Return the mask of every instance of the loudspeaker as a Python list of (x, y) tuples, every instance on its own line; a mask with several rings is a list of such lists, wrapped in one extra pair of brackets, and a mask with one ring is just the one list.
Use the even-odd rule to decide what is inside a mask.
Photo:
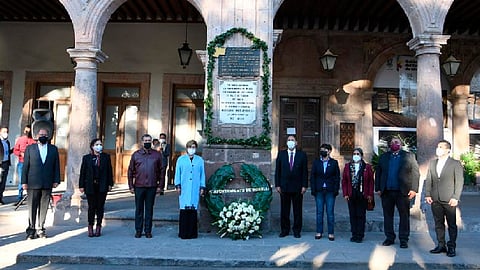
[(43, 108), (38, 108), (40, 109), (34, 109), (33, 112), (32, 117), (34, 121), (33, 120), (32, 127), (32, 134), (35, 140), (36, 138), (37, 140), (37, 135), (40, 129), (45, 129), (47, 130), (49, 135), (49, 139), (51, 139), (53, 135), (54, 129), (54, 122), (53, 114), (52, 110)]

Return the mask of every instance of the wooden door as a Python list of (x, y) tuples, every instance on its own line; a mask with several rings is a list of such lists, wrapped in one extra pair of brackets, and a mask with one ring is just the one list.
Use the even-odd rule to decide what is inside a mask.
[(126, 92), (131, 92), (134, 94), (128, 95), (124, 94), (124, 98), (119, 98), (114, 95), (106, 96), (104, 101), (102, 123), (102, 131), (104, 143), (104, 152), (110, 154), (112, 161), (112, 165), (114, 169), (114, 182), (124, 184), (128, 182), (127, 175), (130, 158), (134, 151), (138, 150), (139, 137), (138, 133), (139, 127), (139, 109), (140, 103), (138, 99), (138, 94), (139, 88), (135, 87), (115, 86), (107, 86), (106, 91), (111, 94), (118, 89), (122, 89)]
[(320, 100), (315, 98), (299, 98), (281, 97), (280, 108), (280, 124), (279, 149), (286, 149), (287, 128), (296, 128), (296, 136), (299, 148), (306, 152), (308, 159), (308, 168), (310, 169), (314, 159), (318, 158), (319, 154), (320, 138)]

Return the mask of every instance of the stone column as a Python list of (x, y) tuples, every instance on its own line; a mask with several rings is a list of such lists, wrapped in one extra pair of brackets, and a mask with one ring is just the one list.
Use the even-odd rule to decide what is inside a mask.
[[(438, 141), (443, 139), (443, 114), (441, 82), (440, 71), (440, 62), (439, 58), (441, 46), (445, 44), (450, 36), (425, 34), (417, 36), (408, 42), (407, 45), (416, 52), (417, 63), (417, 158), (420, 169), (420, 180), (419, 193), (422, 193), (424, 179), (425, 179), (429, 161), (435, 156), (435, 151)], [(415, 205), (418, 210), (421, 196), (417, 196)]]
[(90, 140), (97, 136), (97, 65), (105, 60), (107, 56), (103, 52), (98, 49), (68, 49), (67, 51), (76, 64), (75, 71), (75, 84), (72, 90), (71, 101), (71, 110), (69, 123), (70, 129), (69, 134), (68, 157), (67, 161), (66, 176), (67, 187), (57, 208), (54, 221), (55, 224), (74, 224), (79, 222), (81, 203), (80, 193), (78, 191), (78, 181), (82, 156), (88, 152)]
[(469, 90), (467, 86), (458, 86), (454, 88), (451, 94), (452, 110), (452, 129), (453, 139), (452, 144), (453, 148), (452, 151), (456, 159), (459, 159), (461, 154), (469, 151), (469, 126), (468, 122), (467, 109), (468, 99), (470, 95)]

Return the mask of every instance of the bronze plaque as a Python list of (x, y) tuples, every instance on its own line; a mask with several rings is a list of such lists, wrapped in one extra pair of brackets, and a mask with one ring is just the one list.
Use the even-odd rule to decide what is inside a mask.
[(218, 75), (221, 76), (246, 77), (254, 77), (259, 76), (260, 72), (260, 49), (254, 49), (246, 47), (227, 47), (224, 55), (219, 55), (219, 64)]

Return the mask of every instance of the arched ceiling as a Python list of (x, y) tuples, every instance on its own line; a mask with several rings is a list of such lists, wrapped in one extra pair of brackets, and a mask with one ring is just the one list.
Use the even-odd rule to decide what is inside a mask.
[[(275, 16), (274, 23), (274, 29), (326, 29), (344, 31), (379, 32), (387, 32), (410, 33), (411, 31), (406, 15), (396, 0), (285, 0)], [(187, 0), (129, 0), (111, 15), (110, 22), (131, 22), (178, 23), (185, 22), (187, 17), (189, 23), (204, 23), (202, 16)], [(66, 22), (71, 21), (66, 11), (58, 0), (0, 0), (0, 21), (55, 22)], [(476, 21), (480, 14), (480, 7), (477, 0), (455, 0), (446, 18), (444, 29), (444, 34), (471, 35), (480, 35), (480, 24)]]

